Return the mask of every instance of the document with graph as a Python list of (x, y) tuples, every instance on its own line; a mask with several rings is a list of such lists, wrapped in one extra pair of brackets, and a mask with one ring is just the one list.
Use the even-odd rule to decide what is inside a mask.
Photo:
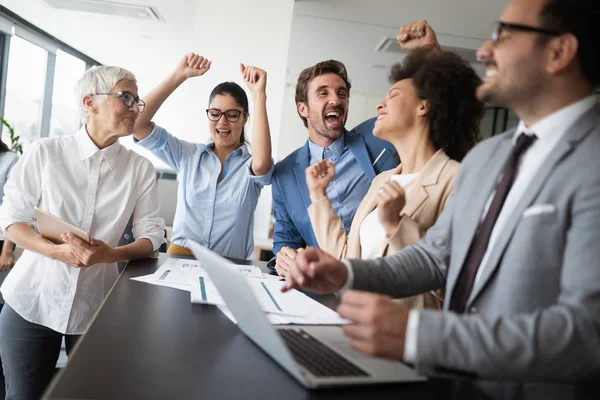
[[(247, 277), (248, 284), (264, 311), (270, 313), (301, 317), (309, 314), (311, 310), (305, 302), (303, 302), (299, 292), (293, 291), (281, 293), (281, 282), (270, 279), (257, 279)], [(199, 276), (196, 283), (191, 289), (191, 301), (194, 303), (221, 305), (225, 304), (214, 285), (208, 276)]]
[[(191, 259), (168, 258), (153, 274), (132, 278), (131, 279), (146, 283), (178, 289), (191, 291), (192, 288), (197, 285), (200, 277), (208, 277), (199, 261)], [(252, 265), (239, 265), (231, 263), (231, 267), (248, 277), (255, 278), (263, 278), (260, 268)]]

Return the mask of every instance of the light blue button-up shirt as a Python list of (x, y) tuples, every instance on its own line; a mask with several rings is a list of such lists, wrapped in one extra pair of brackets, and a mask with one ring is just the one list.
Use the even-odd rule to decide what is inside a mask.
[(326, 194), (329, 199), (333, 209), (341, 218), (343, 227), (348, 234), (356, 210), (361, 202), (371, 183), (368, 178), (347, 146), (343, 135), (329, 146), (325, 148), (317, 145), (309, 140), (308, 142), (310, 154), (310, 166), (323, 159), (328, 159), (334, 164), (336, 169), (334, 178), (330, 184), (326, 187)]
[(159, 126), (155, 126), (151, 134), (138, 143), (179, 173), (178, 200), (173, 225), (172, 243), (186, 247), (186, 240), (191, 239), (222, 255), (242, 259), (250, 258), (253, 251), (253, 231), (254, 213), (262, 187), (271, 183), (274, 164), (266, 175), (254, 176), (251, 169), (251, 156), (245, 144), (230, 154), (223, 167), (221, 183), (217, 181), (221, 170), (221, 164), (214, 152), (214, 144), (206, 144), (193, 143), (178, 139)]

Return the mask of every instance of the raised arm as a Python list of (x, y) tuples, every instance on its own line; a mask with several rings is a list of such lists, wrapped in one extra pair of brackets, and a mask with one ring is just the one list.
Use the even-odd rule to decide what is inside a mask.
[(143, 113), (139, 114), (134, 127), (134, 137), (138, 140), (143, 140), (152, 132), (153, 128), (151, 121), (154, 116), (160, 107), (169, 96), (186, 80), (191, 77), (202, 76), (210, 69), (211, 61), (203, 57), (193, 53), (188, 53), (182, 59), (172, 73), (156, 87), (143, 99), (146, 104), (146, 107)]
[(271, 155), (271, 140), (266, 105), (266, 89), (267, 73), (263, 70), (259, 68), (250, 66), (247, 67), (240, 63), (240, 71), (245, 82), (253, 97), (254, 109), (252, 137), (252, 172), (257, 176), (261, 176), (267, 174), (271, 168), (272, 164)]

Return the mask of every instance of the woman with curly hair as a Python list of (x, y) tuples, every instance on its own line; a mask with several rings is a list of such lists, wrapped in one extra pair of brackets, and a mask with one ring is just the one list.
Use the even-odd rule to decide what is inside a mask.
[[(435, 222), (442, 211), (451, 193), (461, 160), (479, 139), (479, 124), (484, 112), (484, 105), (475, 98), (475, 91), (481, 80), (472, 68), (457, 55), (436, 50), (429, 51), (419, 50), (408, 55), (403, 64), (393, 65), (390, 76), (392, 85), (383, 101), (377, 106), (378, 116), (373, 133), (378, 137), (392, 143), (400, 155), (401, 163), (397, 168), (383, 172), (376, 177), (356, 213), (348, 235), (342, 227), (340, 218), (334, 213), (326, 193), (327, 187), (335, 175), (335, 166), (326, 159), (306, 169), (306, 177), (312, 204), (308, 210), (318, 243), (321, 248), (339, 258), (374, 258), (393, 254), (401, 249), (418, 241)], [(443, 294), (430, 292), (398, 301), (409, 307), (441, 309)]]

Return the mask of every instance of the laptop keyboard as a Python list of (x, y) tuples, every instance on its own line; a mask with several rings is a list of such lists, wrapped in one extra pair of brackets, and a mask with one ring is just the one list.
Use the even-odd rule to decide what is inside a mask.
[(369, 376), (369, 374), (354, 364), (350, 362), (303, 330), (280, 329), (278, 331), (288, 347), (297, 363), (301, 365), (315, 376), (320, 377), (342, 377)]

